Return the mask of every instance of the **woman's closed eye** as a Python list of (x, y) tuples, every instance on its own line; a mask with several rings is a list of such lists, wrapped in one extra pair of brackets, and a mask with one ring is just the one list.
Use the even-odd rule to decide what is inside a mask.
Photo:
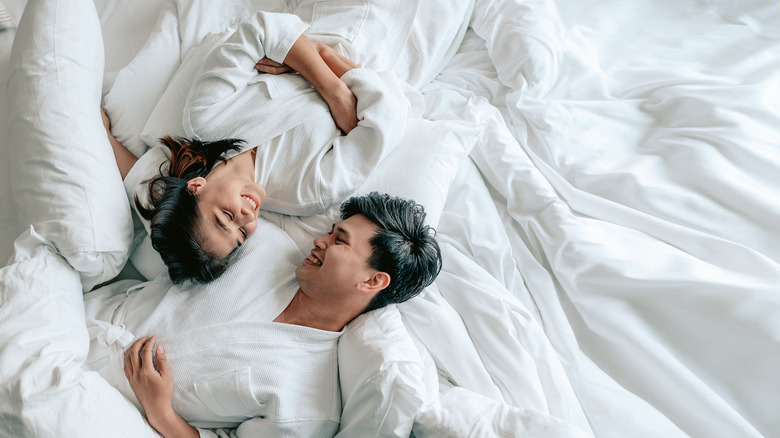
[[(238, 229), (242, 236), (243, 237), (242, 242), (239, 243), (239, 246), (248, 236), (248, 234), (244, 228), (240, 228)], [(227, 210), (223, 210), (223, 212), (226, 216), (231, 222), (234, 220), (234, 216), (231, 212)]]

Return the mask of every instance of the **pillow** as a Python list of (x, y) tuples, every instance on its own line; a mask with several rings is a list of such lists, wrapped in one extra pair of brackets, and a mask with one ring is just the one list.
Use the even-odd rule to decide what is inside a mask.
[(404, 327), (400, 313), (394, 304), (361, 315), (348, 324), (339, 340), (338, 351), (339, 376), (342, 395), (342, 415), (337, 437), (372, 436), (389, 436), (409, 438), (416, 414), (428, 400), (427, 388), (436, 383), (435, 370), (431, 362), (425, 362)]
[(111, 121), (111, 132), (130, 152), (139, 158), (147, 149), (147, 145), (141, 139), (140, 134), (157, 102), (180, 63), (178, 23), (173, 3), (166, 3), (153, 30), (146, 43), (130, 63), (119, 72), (111, 89), (104, 98), (104, 108)]
[(179, 68), (173, 76), (165, 91), (150, 115), (140, 134), (141, 141), (151, 146), (158, 144), (159, 139), (165, 136), (187, 136), (182, 123), (185, 103), (191, 86), (202, 66), (202, 62), (215, 47), (221, 44), (236, 30), (228, 27), (224, 32), (207, 35), (200, 44), (196, 46), (187, 53)]
[(132, 237), (132, 220), (113, 152), (102, 123), (100, 108), (104, 54), (100, 23), (92, 2), (81, 8), (64, 3), (51, 7), (30, 1), (22, 18), (12, 48), (8, 86), (9, 122), (9, 164), (13, 196), (21, 226), (30, 225), (54, 247), (81, 276), (83, 289), (87, 290), (114, 277), (125, 264)]
[(462, 161), (470, 152), (482, 130), (477, 124), (459, 121), (433, 121), (422, 119), (408, 119), (406, 125), (404, 136), (400, 143), (377, 168), (354, 195), (360, 195), (375, 191), (405, 198), (411, 199), (424, 206), (426, 213), (426, 223), (434, 227), (438, 225), (451, 183), (455, 177)]

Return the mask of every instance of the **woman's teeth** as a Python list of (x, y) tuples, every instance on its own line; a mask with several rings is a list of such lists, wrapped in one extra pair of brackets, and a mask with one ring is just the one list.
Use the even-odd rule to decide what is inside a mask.
[(242, 194), (242, 198), (246, 199), (253, 207), (253, 210), (256, 210), (258, 206), (257, 205), (254, 200), (247, 196), (243, 195)]

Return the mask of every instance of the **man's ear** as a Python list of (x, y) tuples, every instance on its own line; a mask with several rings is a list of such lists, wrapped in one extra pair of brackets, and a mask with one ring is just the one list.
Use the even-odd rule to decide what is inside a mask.
[(359, 292), (364, 293), (377, 293), (382, 290), (388, 287), (391, 280), (390, 275), (384, 272), (377, 271), (369, 278), (362, 282), (358, 284), (358, 288)]
[(190, 191), (191, 192), (196, 194), (206, 183), (206, 179), (202, 177), (196, 177), (192, 179), (191, 179), (187, 182), (187, 186)]

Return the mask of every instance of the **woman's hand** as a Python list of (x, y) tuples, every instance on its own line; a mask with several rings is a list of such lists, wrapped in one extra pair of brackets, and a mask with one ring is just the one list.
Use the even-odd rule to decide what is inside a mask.
[[(355, 96), (343, 82), (334, 87), (319, 91), (321, 95), (329, 106), (333, 118), (338, 128), (347, 133), (357, 126), (358, 121), (356, 111), (357, 102)], [(321, 55), (329, 50), (331, 54), (327, 60), (323, 55), (323, 59), (330, 69), (336, 68), (341, 74), (339, 74), (332, 70), (339, 77), (344, 73), (350, 69), (356, 67), (353, 63), (325, 45), (320, 43), (314, 47), (318, 47), (318, 51)], [(266, 57), (260, 60), (254, 67), (258, 72), (273, 74), (279, 74), (296, 72), (293, 68), (285, 64), (281, 64)], [(328, 59), (331, 60), (329, 64)]]
[(356, 111), (357, 101), (354, 95), (348, 87), (342, 82), (340, 87), (334, 90), (330, 90), (326, 93), (322, 94), (328, 105), (332, 116), (336, 124), (345, 134), (348, 133), (358, 125), (358, 120)]
[(108, 138), (113, 150), (118, 169), (123, 180), (126, 176), (137, 160), (137, 157), (130, 152), (123, 144), (119, 142), (111, 132), (110, 128), (111, 124), (109, 118), (102, 107), (100, 109), (102, 121)]
[(110, 130), (110, 120), (102, 107), (100, 108), (101, 114), (101, 115), (104, 127), (107, 132), (108, 136), (112, 136)]
[(134, 393), (146, 412), (147, 416), (152, 424), (152, 418), (163, 415), (169, 414), (169, 411), (173, 411), (172, 400), (174, 389), (173, 382), (168, 367), (167, 359), (162, 346), (158, 346), (156, 357), (157, 367), (154, 363), (152, 352), (156, 342), (156, 337), (148, 338), (144, 337), (136, 341), (130, 349), (125, 352), (124, 365), (124, 372)]
[[(358, 122), (356, 111), (357, 101), (354, 95), (342, 81), (339, 86), (320, 93), (329, 105), (332, 116), (337, 125), (344, 133), (348, 133), (357, 126)], [(321, 58), (332, 72), (340, 79), (348, 71), (358, 67), (359, 66), (326, 44), (319, 42), (313, 42), (314, 46)]]
[(255, 70), (262, 73), (276, 74), (291, 73), (296, 72), (293, 68), (285, 64), (279, 63), (268, 58), (265, 57), (258, 61), (254, 67)]

